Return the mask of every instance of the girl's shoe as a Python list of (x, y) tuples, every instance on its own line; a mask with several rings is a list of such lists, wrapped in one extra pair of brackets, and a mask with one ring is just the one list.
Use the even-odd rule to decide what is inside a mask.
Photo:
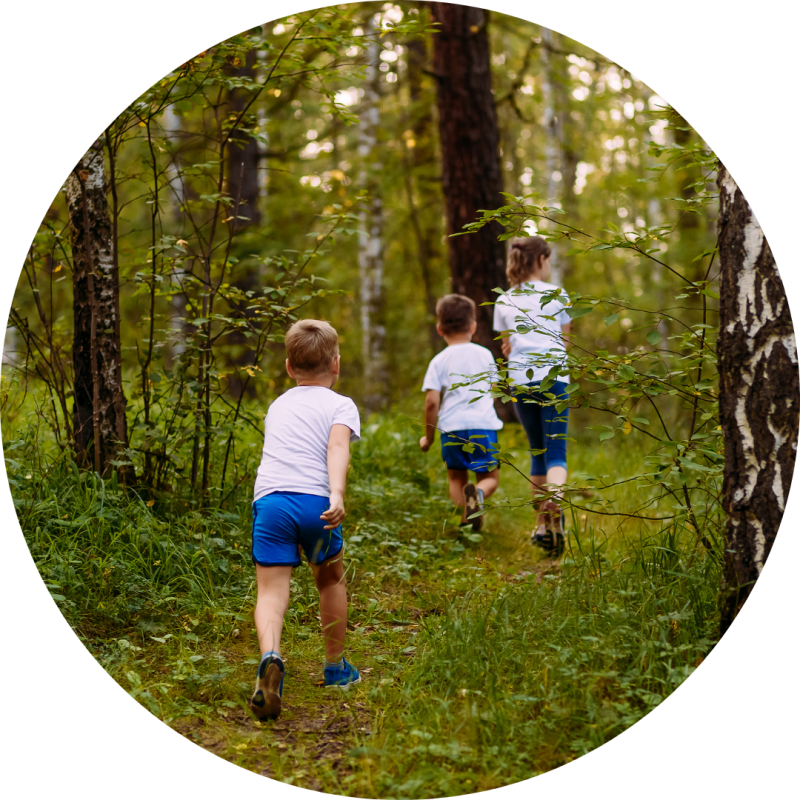
[(267, 656), (259, 663), (254, 693), (250, 701), (250, 707), (255, 716), (261, 720), (274, 720), (279, 716), (281, 709), (281, 701), (283, 681), (285, 670), (282, 660), (277, 656)]
[(473, 531), (478, 531), (482, 528), (483, 514), (470, 520), (469, 517), (473, 514), (483, 511), (484, 505), (484, 492), (476, 487), (473, 483), (467, 483), (464, 489), (464, 493), (466, 502), (466, 516), (469, 523), (471, 523)]
[(565, 540), (563, 530), (564, 517), (558, 504), (552, 501), (548, 501), (541, 510), (544, 514), (545, 521), (546, 535), (545, 539), (542, 545), (551, 558), (559, 558), (563, 555), (565, 547)]
[(547, 532), (544, 522), (541, 522), (538, 527), (531, 532), (531, 544), (539, 547), (546, 548), (549, 541), (549, 535)]
[(351, 686), (361, 682), (361, 678), (357, 669), (343, 658), (341, 665), (333, 667), (325, 667), (324, 672), (324, 684), (325, 688), (332, 688), (346, 690)]

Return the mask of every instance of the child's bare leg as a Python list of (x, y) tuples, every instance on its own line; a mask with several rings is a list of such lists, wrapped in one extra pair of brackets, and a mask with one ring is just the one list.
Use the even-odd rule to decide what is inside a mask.
[(257, 587), (257, 599), (254, 616), (261, 654), (272, 652), (280, 654), (280, 644), (284, 617), (288, 607), (290, 592), (291, 566), (277, 566), (265, 567), (256, 565)]
[[(559, 466), (553, 466), (548, 469), (545, 482), (552, 487), (561, 486), (566, 483), (567, 475), (567, 471), (565, 467)], [(560, 497), (562, 493), (558, 492), (556, 497)]]
[(499, 469), (495, 469), (490, 472), (482, 473), (476, 473), (476, 487), (482, 491), (485, 498), (489, 498), (497, 489), (499, 484)]
[(466, 502), (464, 494), (464, 488), (468, 482), (469, 476), (467, 470), (454, 470), (448, 469), (448, 474), (450, 498), (455, 506), (462, 509), (462, 522), (466, 521)]
[(325, 646), (326, 660), (332, 663), (340, 661), (344, 650), (348, 607), (342, 553), (318, 565), (311, 565), (320, 598), (320, 616)]

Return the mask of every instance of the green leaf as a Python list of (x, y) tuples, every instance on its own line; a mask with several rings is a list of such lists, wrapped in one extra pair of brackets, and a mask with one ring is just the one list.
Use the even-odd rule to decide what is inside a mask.
[(618, 319), (621, 313), (617, 312), (608, 316), (604, 319), (605, 326), (610, 326), (614, 324)]
[(635, 418), (631, 418), (633, 422), (637, 422), (637, 423), (645, 425), (649, 425), (651, 423), (646, 418), (638, 417), (633, 417)]
[(600, 432), (599, 437), (600, 441), (609, 440), (615, 436), (615, 431), (605, 431), (601, 433)]
[(568, 394), (574, 393), (576, 391), (580, 388), (580, 384), (577, 382), (569, 384), (565, 389), (565, 392)]
[(632, 367), (623, 363), (618, 369), (617, 373), (620, 379), (629, 381), (634, 379), (636, 373)]
[(593, 310), (593, 306), (580, 306), (578, 307), (570, 307), (566, 309), (566, 312), (571, 319), (577, 319), (589, 313)]
[(652, 330), (647, 334), (646, 338), (649, 343), (653, 346), (657, 345), (661, 342), (662, 336), (660, 332), (656, 330)]

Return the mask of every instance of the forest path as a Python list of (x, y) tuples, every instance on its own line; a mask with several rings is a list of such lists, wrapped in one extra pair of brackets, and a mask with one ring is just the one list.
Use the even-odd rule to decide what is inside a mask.
[[(384, 709), (376, 701), (375, 687), (401, 687), (403, 669), (416, 654), (415, 640), (423, 625), (432, 623), (443, 610), (442, 596), (436, 591), (445, 574), (457, 583), (447, 593), (452, 601), (463, 595), (478, 570), (483, 588), (495, 592), (532, 576), (536, 584), (542, 583), (545, 575), (560, 573), (559, 564), (528, 544), (526, 535), (516, 534), (513, 544), (507, 535), (484, 532), (483, 547), (471, 547), (445, 565), (439, 563), (427, 574), (415, 576), (414, 583), (399, 583), (382, 615), (368, 624), (349, 624), (346, 654), (361, 671), (362, 683), (343, 693), (323, 688), (319, 636), (284, 643), (286, 671), (281, 717), (274, 721), (258, 722), (249, 711), (248, 702), (255, 668), (257, 647), (243, 639), (229, 642), (219, 654), (228, 664), (235, 665), (240, 691), (234, 698), (227, 691), (227, 705), (217, 704), (215, 714), (202, 713), (170, 721), (171, 728), (203, 748), (235, 764), (262, 775), (313, 790), (347, 792), (347, 784), (358, 777), (360, 784), (365, 776), (353, 774), (370, 768), (369, 748), (385, 727)], [(496, 557), (493, 567), (487, 558), (493, 550)], [(452, 531), (446, 535), (457, 539), (459, 533)]]

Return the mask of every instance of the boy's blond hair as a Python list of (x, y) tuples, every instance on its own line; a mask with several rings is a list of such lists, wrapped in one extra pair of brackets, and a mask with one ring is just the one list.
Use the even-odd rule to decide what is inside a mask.
[(285, 344), (289, 363), (294, 371), (309, 374), (316, 374), (330, 370), (336, 357), (339, 355), (338, 338), (336, 330), (326, 321), (307, 319), (294, 323), (289, 329), (285, 337)]

